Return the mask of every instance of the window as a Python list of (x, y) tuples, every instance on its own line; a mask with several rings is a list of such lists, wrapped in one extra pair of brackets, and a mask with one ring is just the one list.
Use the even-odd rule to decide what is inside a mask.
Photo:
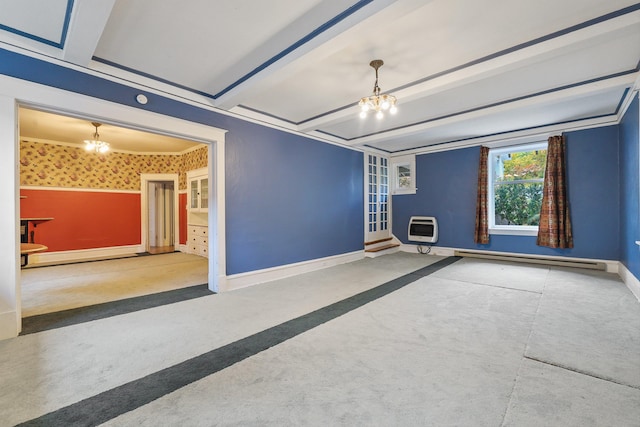
[(408, 156), (395, 157), (391, 159), (391, 168), (393, 180), (392, 179), (393, 189), (393, 194), (416, 194), (415, 155), (410, 155)]
[(547, 145), (546, 141), (514, 147), (509, 147), (490, 150), (488, 162), (489, 184), (489, 234), (536, 235), (538, 230), (546, 161)]

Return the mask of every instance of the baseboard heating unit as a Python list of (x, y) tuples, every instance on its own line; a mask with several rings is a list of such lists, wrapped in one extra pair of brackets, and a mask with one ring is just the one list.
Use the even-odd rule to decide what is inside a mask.
[(454, 256), (469, 257), (502, 261), (518, 262), (568, 267), (573, 267), (600, 270), (606, 270), (606, 263), (598, 261), (575, 259), (549, 258), (549, 257), (530, 255), (507, 254), (501, 253), (482, 252), (459, 250), (454, 250)]

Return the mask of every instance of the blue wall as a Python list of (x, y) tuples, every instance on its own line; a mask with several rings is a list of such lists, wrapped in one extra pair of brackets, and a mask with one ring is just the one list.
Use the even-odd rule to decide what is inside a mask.
[(227, 273), (231, 274), (360, 250), (363, 246), (364, 221), (363, 216), (363, 154), (256, 125), (246, 124), (228, 134), (226, 171), (227, 205)]
[(620, 245), (620, 260), (635, 277), (640, 279), (640, 247), (635, 244), (635, 240), (640, 240), (640, 215), (639, 198), (640, 190), (639, 185), (640, 173), (639, 166), (640, 158), (639, 147), (640, 141), (639, 104), (637, 95), (626, 112), (620, 125), (620, 234), (621, 238)]
[(479, 147), (416, 156), (417, 193), (413, 195), (403, 195), (393, 196), (393, 233), (405, 243), (416, 243), (407, 241), (407, 224), (411, 215), (436, 216), (439, 227), (439, 239), (437, 246), (454, 248), (477, 249), (520, 253), (614, 260), (619, 260), (619, 186), (618, 163), (618, 126), (599, 128), (567, 133), (567, 154), (568, 191), (574, 239), (574, 249), (554, 249), (537, 246), (535, 236), (516, 236), (492, 235), (488, 245), (478, 245), (473, 242), (474, 228)]
[[(0, 74), (14, 77), (114, 102), (228, 130), (226, 137), (226, 161), (227, 275), (346, 253), (363, 249), (363, 158), (361, 153), (259, 125), (103, 79), (15, 53), (0, 49)], [(135, 102), (135, 96), (142, 92), (149, 98), (148, 104), (142, 107)]]
[(417, 192), (413, 195), (393, 195), (392, 206), (393, 212), (393, 234), (404, 243), (412, 243), (407, 241), (407, 228), (410, 217), (416, 215), (435, 216), (438, 222), (439, 239), (436, 245), (445, 247), (468, 248), (473, 246), (478, 162), (479, 158), (479, 147), (469, 148), (416, 156), (416, 182)]

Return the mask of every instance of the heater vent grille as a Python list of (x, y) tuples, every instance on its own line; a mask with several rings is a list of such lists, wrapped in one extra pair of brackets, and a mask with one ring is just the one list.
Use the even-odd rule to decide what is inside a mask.
[(438, 225), (435, 217), (417, 216), (412, 216), (410, 219), (408, 229), (408, 240), (413, 241), (431, 243), (437, 242), (438, 238)]

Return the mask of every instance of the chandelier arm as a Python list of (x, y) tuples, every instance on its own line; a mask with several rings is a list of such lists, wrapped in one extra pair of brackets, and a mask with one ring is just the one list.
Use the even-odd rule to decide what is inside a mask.
[(397, 100), (393, 95), (389, 94), (380, 95), (381, 90), (378, 84), (379, 80), (379, 69), (384, 63), (381, 59), (371, 60), (370, 65), (375, 71), (375, 80), (373, 90), (373, 94), (370, 96), (361, 98), (359, 104), (361, 108), (360, 118), (366, 118), (367, 111), (377, 111), (376, 118), (380, 119), (384, 116), (382, 110), (388, 110), (394, 115), (397, 111), (396, 104)]

